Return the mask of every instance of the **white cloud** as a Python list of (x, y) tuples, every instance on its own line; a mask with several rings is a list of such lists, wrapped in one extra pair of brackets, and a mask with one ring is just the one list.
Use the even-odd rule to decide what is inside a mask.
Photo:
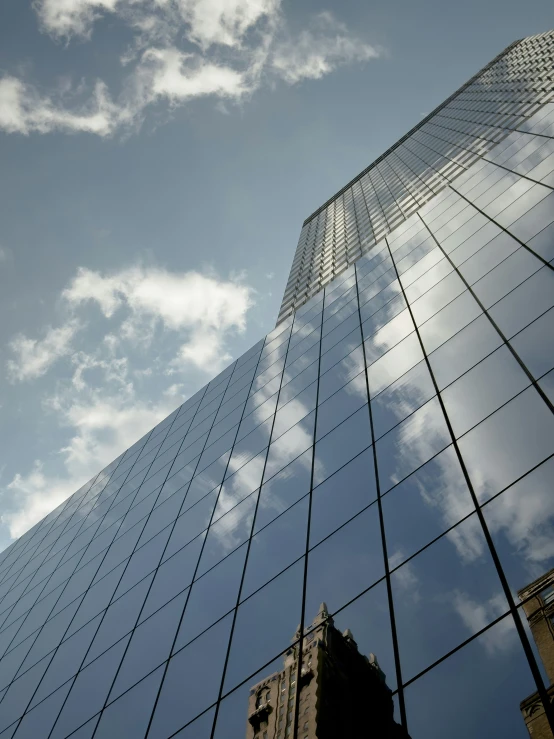
[(144, 52), (142, 59), (141, 74), (143, 81), (143, 97), (149, 102), (157, 98), (166, 98), (173, 103), (207, 95), (215, 95), (221, 97), (240, 98), (247, 89), (244, 74), (227, 66), (210, 63), (195, 54), (180, 52), (176, 47), (161, 49), (150, 49)]
[(65, 37), (72, 35), (89, 36), (93, 25), (103, 12), (114, 12), (119, 0), (36, 0), (34, 6), (43, 27), (46, 31), (54, 36)]
[(31, 133), (48, 133), (53, 131), (72, 132), (85, 132), (109, 137), (124, 121), (130, 120), (127, 112), (112, 102), (105, 83), (98, 81), (90, 98), (84, 105), (73, 111), (65, 108), (61, 101), (55, 101), (53, 97), (40, 95), (34, 87), (12, 76), (8, 75), (0, 79), (0, 128), (9, 133), (18, 133), (27, 135)]
[(71, 353), (72, 349), (71, 344), (76, 334), (81, 327), (79, 321), (71, 319), (59, 328), (48, 327), (42, 339), (31, 339), (22, 334), (17, 335), (9, 344), (9, 348), (16, 357), (7, 361), (6, 365), (9, 379), (13, 382), (31, 380), (45, 374), (58, 359)]
[(12, 538), (18, 538), (116, 457), (173, 410), (176, 404), (174, 397), (169, 397), (156, 406), (134, 398), (133, 394), (104, 396), (100, 393), (94, 393), (88, 402), (70, 394), (61, 402), (59, 397), (51, 399), (52, 408), (57, 406), (60, 422), (72, 428), (72, 434), (67, 444), (58, 451), (63, 460), (62, 474), (47, 473), (44, 463), (37, 460), (28, 474), (17, 473), (6, 487), (3, 494), (3, 506), (8, 509), (0, 518), (3, 524), (7, 525)]
[(43, 471), (43, 467), (41, 461), (36, 461), (31, 471), (26, 475), (16, 474), (13, 479), (6, 487), (7, 496), (13, 497), (15, 510), (0, 515), (1, 522), (9, 527), (9, 533), (12, 538), (17, 538), (45, 516), (78, 488), (71, 478), (60, 479), (46, 476)]
[(55, 380), (55, 388), (43, 402), (44, 410), (50, 414), (52, 431), (62, 440), (48, 458), (36, 461), (30, 471), (13, 474), (0, 490), (3, 512), (1, 520), (13, 538), (19, 536), (183, 402), (187, 388), (191, 389), (230, 361), (231, 357), (226, 347), (229, 335), (245, 330), (247, 312), (252, 303), (253, 290), (237, 278), (224, 279), (195, 272), (175, 273), (161, 268), (137, 266), (107, 274), (81, 268), (62, 292), (59, 304), (66, 313), (66, 322), (60, 328), (48, 328), (40, 340), (17, 335), (8, 345), (14, 356), (6, 363), (12, 381), (30, 380), (46, 373), (55, 362), (65, 360), (61, 379)]
[(240, 46), (247, 31), (258, 23), (261, 19), (274, 17), (279, 12), (280, 0), (178, 0), (177, 4), (183, 19), (190, 28), (189, 37), (205, 49), (214, 44), (224, 45), (233, 47)]
[(103, 137), (131, 130), (141, 124), (148, 108), (163, 102), (171, 109), (198, 97), (213, 96), (220, 111), (229, 112), (226, 102), (240, 102), (263, 84), (279, 78), (291, 85), (303, 79), (318, 79), (342, 65), (363, 62), (382, 55), (382, 50), (353, 35), (329, 13), (321, 13), (313, 18), (308, 27), (295, 36), (288, 31), (279, 0), (37, 0), (34, 5), (42, 28), (55, 39), (90, 39), (95, 21), (109, 13), (130, 28), (133, 41), (120, 55), (121, 66), (127, 70), (118, 95), (111, 95), (102, 79), (96, 82), (87, 101), (83, 83), (73, 87), (69, 77), (55, 91), (41, 92), (30, 82), (9, 74), (0, 79), (0, 129), (10, 133), (88, 132)]
[[(411, 597), (414, 603), (419, 602), (421, 598), (420, 589), (420, 583), (412, 562), (407, 562), (393, 572), (392, 576), (395, 587), (403, 591)], [(405, 553), (400, 549), (398, 549), (389, 556), (389, 566), (391, 570), (400, 565), (405, 559)]]
[(343, 24), (338, 23), (330, 13), (325, 12), (318, 15), (314, 30), (304, 30), (295, 38), (278, 43), (270, 61), (273, 68), (287, 83), (294, 84), (304, 79), (319, 79), (345, 64), (364, 62), (382, 56), (382, 50), (351, 35)]
[(193, 272), (175, 274), (159, 268), (134, 267), (108, 276), (82, 268), (61, 295), (74, 308), (90, 301), (95, 302), (107, 318), (114, 316), (115, 312), (125, 307), (128, 312), (119, 332), (126, 338), (136, 339), (140, 337), (150, 343), (158, 322), (167, 330), (179, 332), (185, 339), (170, 364), (170, 371), (182, 369), (190, 363), (207, 372), (217, 371), (231, 360), (224, 347), (224, 338), (230, 331), (243, 332), (246, 314), (252, 304), (253, 289), (235, 280), (223, 280)]
[[(487, 600), (482, 602), (474, 601), (465, 593), (456, 590), (452, 595), (452, 603), (455, 611), (472, 636), (500, 616), (506, 613), (508, 609), (507, 601), (502, 593), (497, 593)], [(486, 651), (490, 654), (497, 652), (511, 649), (515, 636), (515, 630), (511, 619), (507, 618), (498, 623), (495, 627), (485, 632), (480, 639), (484, 643)]]

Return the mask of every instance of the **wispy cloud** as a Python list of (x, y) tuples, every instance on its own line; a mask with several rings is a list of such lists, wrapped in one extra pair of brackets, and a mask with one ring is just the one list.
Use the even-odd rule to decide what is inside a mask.
[(72, 317), (63, 325), (56, 328), (49, 327), (45, 330), (43, 338), (39, 339), (30, 338), (22, 334), (15, 336), (8, 345), (14, 357), (8, 360), (6, 366), (9, 380), (13, 382), (20, 382), (35, 379), (45, 374), (59, 358), (66, 356), (72, 352), (72, 341), (80, 327), (80, 322)]
[(339, 23), (328, 11), (316, 15), (313, 29), (304, 30), (295, 38), (285, 39), (276, 45), (271, 61), (272, 67), (287, 83), (294, 84), (306, 79), (319, 79), (343, 65), (366, 61), (379, 57), (382, 53), (381, 49), (366, 43), (351, 34), (345, 25)]
[[(507, 612), (508, 608), (507, 601), (502, 593), (497, 593), (487, 600), (482, 602), (473, 601), (466, 593), (455, 591), (452, 595), (452, 604), (455, 611), (471, 635), (475, 634), (485, 627), (495, 619)], [(495, 627), (484, 633), (481, 638), (486, 650), (490, 654), (511, 649), (516, 635), (512, 620), (507, 618), (498, 623)]]
[(170, 110), (198, 97), (213, 96), (221, 104), (242, 102), (263, 85), (279, 80), (292, 85), (306, 79), (319, 79), (343, 65), (366, 62), (382, 55), (384, 50), (360, 38), (327, 12), (313, 16), (307, 27), (295, 35), (290, 32), (279, 0), (36, 0), (34, 6), (41, 29), (55, 40), (91, 40), (96, 22), (104, 16), (116, 17), (132, 31), (132, 45), (121, 51), (121, 88), (118, 94), (111, 93), (103, 80), (91, 82), (89, 96), (65, 83), (61, 89), (42, 92), (31, 81), (12, 74), (0, 78), (0, 128), (9, 133), (87, 132), (105, 137), (140, 126), (149, 108), (162, 103)]

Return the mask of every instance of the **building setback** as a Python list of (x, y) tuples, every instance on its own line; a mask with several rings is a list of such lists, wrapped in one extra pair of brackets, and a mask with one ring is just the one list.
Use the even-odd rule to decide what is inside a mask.
[[(0, 554), (0, 739), (232, 739), (272, 732), (269, 739), (409, 736), (413, 739), (526, 739), (529, 729), (553, 727), (549, 668), (544, 656), (552, 647), (552, 625), (530, 609), (546, 605), (527, 585), (553, 568), (554, 481), (554, 32), (517, 41), (308, 218), (303, 226), (276, 328), (13, 544)], [(293, 664), (304, 688), (288, 697), (283, 726), (272, 676), (284, 673), (289, 681)], [(361, 656), (377, 653), (380, 665)]]

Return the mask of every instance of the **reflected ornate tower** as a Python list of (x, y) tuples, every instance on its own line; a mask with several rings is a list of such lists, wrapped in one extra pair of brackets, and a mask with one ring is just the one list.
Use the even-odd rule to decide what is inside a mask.
[(283, 670), (270, 675), (250, 689), (246, 739), (283, 739), (294, 736), (295, 718), (298, 710), (298, 739), (336, 739), (340, 737), (355, 737), (361, 739), (366, 736), (382, 739), (410, 739), (404, 729), (394, 721), (394, 706), (391, 692), (373, 654), (368, 657), (361, 655), (350, 629), (341, 634), (328, 614), (326, 604), (322, 603), (318, 614), (305, 633), (302, 649), (302, 665), (299, 672), (298, 658), (300, 633), (296, 633), (294, 639), (295, 645), (285, 654)]
[[(542, 662), (550, 683), (548, 693), (551, 703), (554, 703), (554, 568), (518, 592), (518, 596), (524, 603), (523, 607), (536, 645)], [(534, 739), (551, 739), (554, 735), (551, 730), (538, 693), (534, 693), (521, 702), (520, 707), (530, 735)]]

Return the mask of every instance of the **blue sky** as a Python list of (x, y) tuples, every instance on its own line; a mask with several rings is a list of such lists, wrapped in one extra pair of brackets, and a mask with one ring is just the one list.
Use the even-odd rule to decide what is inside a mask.
[(303, 219), (514, 39), (554, 28), (554, 6), (550, 0), (465, 2), (391, 0), (293, 3), (280, 0), (7, 0), (0, 10), (0, 268), (2, 321), (0, 327), (0, 443), (0, 547), (20, 534), (273, 327)]

